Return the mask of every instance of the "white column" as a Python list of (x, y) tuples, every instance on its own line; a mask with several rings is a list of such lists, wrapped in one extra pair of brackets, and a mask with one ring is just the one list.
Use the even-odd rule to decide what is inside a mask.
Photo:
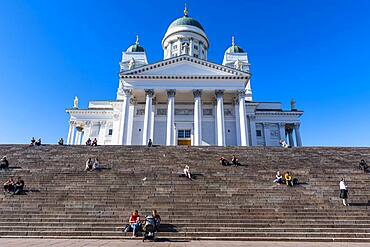
[(118, 145), (123, 145), (127, 144), (127, 136), (128, 122), (129, 116), (128, 118), (129, 112), (130, 100), (132, 93), (132, 91), (127, 89), (124, 89), (123, 101), (121, 111), (120, 133), (119, 141)]
[(239, 111), (239, 101), (238, 97), (236, 97), (233, 99), (234, 105), (235, 116), (236, 130), (236, 134), (237, 146), (240, 146), (240, 128)]
[(257, 142), (256, 127), (255, 115), (251, 115), (249, 116), (250, 122), (251, 138), (251, 145), (253, 146), (257, 146)]
[(167, 58), (171, 58), (172, 56), (172, 44), (174, 43), (170, 42), (169, 41), (168, 48), (169, 49), (168, 52)]
[(243, 146), (248, 146), (249, 143), (247, 129), (246, 117), (245, 104), (245, 90), (241, 90), (238, 92), (239, 96), (239, 111), (240, 129), (240, 145)]
[(279, 123), (280, 136), (280, 140), (282, 140), (286, 141), (286, 136), (285, 127), (285, 123)]
[(68, 134), (67, 139), (67, 144), (69, 145), (73, 144), (73, 140), (75, 129), (75, 125), (73, 121), (70, 121)]
[(300, 127), (300, 123), (295, 123), (294, 126), (295, 133), (296, 139), (296, 143), (298, 147), (301, 147), (302, 146), (302, 142), (299, 129)]
[(194, 48), (193, 47), (193, 40), (191, 37), (190, 40), (189, 47), (190, 45), (189, 50), (189, 55), (192, 56), (193, 56), (193, 52)]
[(177, 56), (180, 56), (181, 54), (182, 49), (180, 48), (182, 48), (181, 45), (181, 40), (182, 39), (178, 38), (177, 43)]
[(142, 145), (147, 145), (148, 142), (151, 135), (151, 123), (152, 105), (152, 101), (154, 93), (154, 90), (150, 89), (146, 89), (145, 92), (146, 97), (146, 101), (144, 117), (144, 123), (143, 132)]
[(151, 139), (154, 144), (154, 127), (155, 115), (156, 105), (155, 107), (155, 102), (151, 102), (153, 103), (152, 107), (151, 116), (150, 134), (149, 138)]
[(81, 145), (82, 132), (83, 128), (81, 127), (76, 127), (76, 132), (75, 143), (73, 144), (77, 145)]
[(201, 146), (202, 144), (202, 122), (201, 120), (202, 116), (201, 97), (202, 91), (200, 90), (193, 90), (194, 102), (194, 140), (193, 145), (196, 146)]
[(104, 145), (106, 135), (106, 131), (107, 123), (106, 121), (100, 121), (99, 123), (100, 127), (99, 125), (98, 143), (100, 145)]
[(265, 146), (268, 146), (270, 137), (268, 126), (268, 125), (267, 123), (263, 123), (264, 138)]
[(168, 99), (167, 110), (167, 121), (166, 140), (166, 144), (167, 146), (171, 146), (175, 145), (175, 141), (174, 132), (175, 132), (174, 127), (174, 118), (175, 106), (174, 104), (176, 91), (174, 90), (167, 90)]
[(217, 145), (220, 146), (225, 146), (225, 137), (224, 118), (224, 112), (223, 99), (224, 91), (222, 90), (217, 90), (215, 91), (217, 104), (216, 106), (217, 112)]
[(198, 50), (199, 48), (198, 53), (199, 55), (197, 56), (201, 59), (204, 59), (202, 51), (203, 49), (203, 43), (201, 42), (199, 42), (199, 45)]

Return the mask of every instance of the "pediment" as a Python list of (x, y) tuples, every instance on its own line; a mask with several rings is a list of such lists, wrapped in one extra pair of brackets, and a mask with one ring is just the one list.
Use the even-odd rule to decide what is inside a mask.
[(203, 60), (188, 56), (181, 56), (179, 57), (173, 58), (152, 64), (146, 65), (129, 71), (125, 71), (123, 75), (154, 76), (245, 76), (249, 73), (244, 72), (231, 68), (221, 65), (216, 64)]

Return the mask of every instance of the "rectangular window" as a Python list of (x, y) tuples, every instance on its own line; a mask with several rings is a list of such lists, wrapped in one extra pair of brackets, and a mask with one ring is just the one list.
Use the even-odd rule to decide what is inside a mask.
[(185, 130), (178, 130), (178, 138), (181, 139), (186, 138), (190, 138), (191, 136), (191, 130), (189, 129)]
[(111, 136), (112, 136), (113, 132), (113, 129), (109, 129), (108, 135)]
[(257, 137), (261, 137), (262, 135), (262, 131), (260, 130), (256, 130), (256, 135)]
[(203, 109), (203, 115), (206, 116), (212, 116), (213, 114), (213, 110), (211, 109)]
[(175, 115), (193, 115), (193, 111), (194, 113), (193, 109), (175, 109)]
[(145, 109), (137, 109), (136, 111), (136, 115), (144, 115), (145, 111)]
[(160, 116), (166, 116), (167, 114), (167, 109), (157, 109), (157, 115)]
[(194, 50), (198, 50), (198, 46), (196, 45), (194, 45)]

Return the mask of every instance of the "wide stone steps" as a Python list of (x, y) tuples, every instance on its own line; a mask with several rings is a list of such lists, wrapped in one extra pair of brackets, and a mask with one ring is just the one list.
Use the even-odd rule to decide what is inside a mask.
[[(0, 170), (0, 182), (4, 181), (9, 175), (20, 176), (26, 181), (27, 195), (14, 196), (0, 194), (0, 237), (79, 238), (126, 239), (130, 237), (130, 233), (123, 234), (120, 230), (126, 224), (130, 211), (137, 208), (143, 216), (156, 207), (162, 217), (162, 227), (158, 237), (174, 240), (205, 239), (223, 240), (326, 241), (370, 241), (370, 190), (370, 175), (358, 170), (358, 163), (361, 158), (370, 158), (370, 148), (300, 148), (284, 150), (279, 148), (157, 147), (153, 148), (108, 146), (95, 147), (75, 146), (51, 146), (31, 147), (24, 145), (0, 145), (0, 155), (6, 155), (11, 162), (9, 170)], [(276, 170), (283, 172), (289, 170), (303, 183), (293, 188), (272, 184)], [(351, 208), (341, 206), (339, 198), (338, 184), (341, 177), (345, 177), (349, 184)], [(84, 165), (87, 157), (99, 157), (105, 169), (99, 172), (84, 172)], [(243, 166), (237, 167), (222, 167), (217, 159), (222, 156), (229, 158), (232, 154), (236, 154)], [(179, 177), (186, 163), (197, 177), (192, 181)]]

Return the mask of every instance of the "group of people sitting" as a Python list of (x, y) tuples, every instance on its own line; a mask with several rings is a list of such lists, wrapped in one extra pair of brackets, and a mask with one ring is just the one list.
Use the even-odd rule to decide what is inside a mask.
[(95, 137), (93, 141), (92, 142), (90, 138), (88, 138), (85, 144), (87, 145), (85, 146), (97, 146), (98, 144), (97, 140)]
[(30, 146), (41, 146), (42, 142), (41, 143), (41, 138), (40, 138), (36, 141), (34, 137), (32, 137), (31, 141)]
[(4, 157), (0, 160), (0, 169), (5, 169), (9, 168), (9, 163), (6, 156), (2, 156)]
[(368, 172), (369, 168), (368, 164), (366, 163), (364, 159), (362, 159), (359, 164), (359, 169), (363, 170), (365, 173)]
[(224, 166), (229, 166), (233, 165), (237, 167), (238, 166), (240, 166), (240, 164), (238, 160), (235, 156), (236, 155), (233, 155), (231, 161), (232, 162), (230, 162), (223, 157), (220, 158), (219, 161), (220, 159), (220, 164)]
[(9, 177), (7, 181), (3, 184), (4, 192), (11, 193), (13, 193), (13, 195), (21, 194), (23, 191), (25, 183), (24, 180), (21, 179), (21, 177), (18, 177), (16, 182), (12, 177)]
[(273, 182), (279, 184), (286, 184), (287, 186), (291, 186), (291, 187), (298, 184), (298, 178), (293, 178), (293, 176), (287, 171), (284, 176), (284, 177), (281, 175), (279, 171), (277, 171), (277, 173)]
[(123, 228), (123, 232), (128, 232), (132, 231), (132, 238), (133, 238), (137, 237), (140, 231), (144, 231), (148, 234), (153, 234), (152, 236), (154, 237), (154, 233), (158, 231), (161, 222), (161, 218), (156, 209), (152, 209), (152, 215), (150, 215), (146, 216), (142, 221), (140, 218), (140, 214), (139, 216), (138, 210), (134, 210), (129, 218), (128, 224)]
[(100, 170), (101, 168), (100, 162), (99, 162), (98, 158), (95, 158), (93, 162), (92, 158), (88, 158), (87, 162), (86, 160), (85, 171)]

